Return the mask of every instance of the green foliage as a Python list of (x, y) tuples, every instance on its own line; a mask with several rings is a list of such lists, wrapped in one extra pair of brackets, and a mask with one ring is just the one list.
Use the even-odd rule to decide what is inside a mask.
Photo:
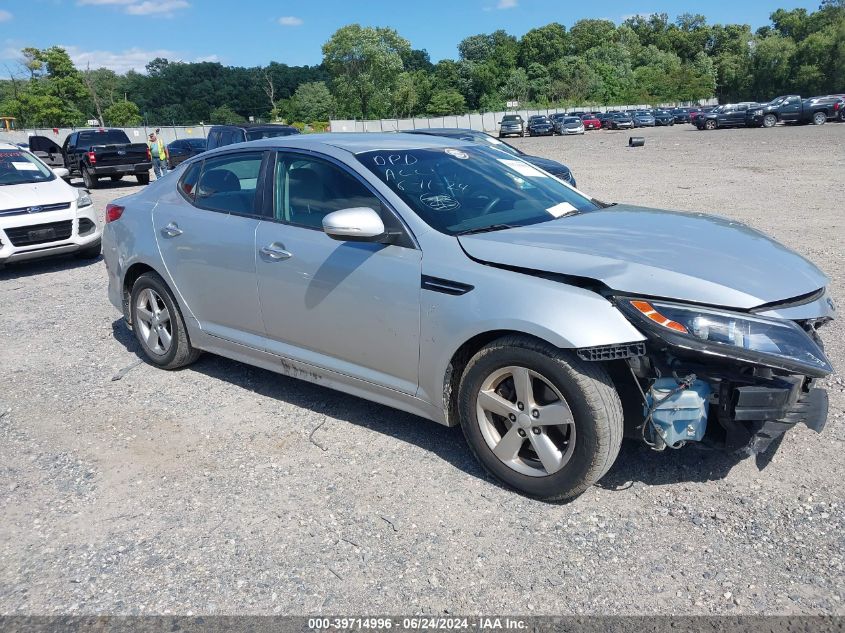
[(125, 127), (136, 126), (142, 122), (142, 118), (138, 106), (134, 103), (130, 101), (117, 101), (108, 106), (104, 111), (105, 124), (111, 126)]
[(323, 82), (302, 83), (297, 89), (290, 101), (289, 111), (292, 118), (304, 121), (318, 121), (327, 120), (334, 114), (335, 106), (334, 99), (327, 85)]
[(245, 122), (245, 118), (236, 112), (228, 105), (221, 105), (210, 112), (209, 122), (212, 124), (235, 124)]
[(463, 96), (455, 90), (449, 89), (447, 90), (440, 90), (433, 92), (427, 107), (428, 114), (435, 116), (441, 116), (451, 114), (461, 114), (465, 112), (465, 100)]
[(365, 27), (355, 24), (339, 28), (323, 46), (324, 66), (331, 75), (334, 94), (340, 111), (351, 117), (377, 118), (389, 115), (391, 110), (391, 95), (397, 78), (404, 68), (402, 56), (411, 52), (410, 43), (392, 29)]

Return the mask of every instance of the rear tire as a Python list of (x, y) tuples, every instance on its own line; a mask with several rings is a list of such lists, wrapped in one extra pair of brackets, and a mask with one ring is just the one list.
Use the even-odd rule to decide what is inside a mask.
[(110, 178), (111, 182), (118, 182), (122, 180), (123, 176), (121, 175), (111, 175)]
[[(609, 376), (600, 364), (582, 361), (573, 354), (536, 339), (515, 335), (501, 338), (482, 348), (469, 362), (461, 379), (458, 394), (458, 408), (462, 430), (473, 453), (489, 472), (507, 485), (535, 498), (557, 501), (571, 499), (583, 493), (610, 469), (619, 452), (623, 431), (623, 416), (621, 402)], [(527, 376), (521, 387), (517, 384), (517, 376)]]
[(149, 173), (145, 173), (147, 174), (137, 174), (136, 176), (137, 180), (140, 185), (148, 185), (150, 182), (150, 177)]
[(87, 167), (82, 167), (81, 171), (84, 184), (86, 188), (91, 189), (95, 189), (99, 187), (99, 178), (93, 175)]
[(130, 298), (130, 315), (135, 335), (147, 360), (151, 363), (163, 369), (176, 369), (193, 363), (202, 353), (191, 346), (181, 312), (171, 292), (162, 278), (153, 271), (139, 276), (132, 288)]
[(704, 125), (704, 129), (709, 130), (715, 130), (717, 127), (717, 123), (715, 120), (709, 119), (705, 121)]
[(827, 116), (825, 112), (815, 112), (812, 120), (814, 125), (824, 125), (827, 121)]

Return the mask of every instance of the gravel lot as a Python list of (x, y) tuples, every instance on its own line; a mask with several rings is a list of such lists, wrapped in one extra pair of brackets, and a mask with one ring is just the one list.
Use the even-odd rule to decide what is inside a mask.
[[(739, 613), (845, 615), (845, 503), (841, 480), (845, 467), (845, 383), (839, 374), (827, 381), (832, 403), (828, 427), (821, 436), (803, 427), (789, 434), (768, 465), (687, 449), (658, 455), (635, 443), (626, 443), (615, 467), (594, 489), (568, 506), (535, 502), (497, 486), (470, 457), (460, 433), (393, 410), (208, 354), (186, 371), (164, 372), (138, 361), (137, 346), (107, 299), (104, 265), (68, 259), (6, 267), (0, 278), (0, 614), (474, 613), (547, 614)], [(589, 132), (583, 137), (520, 139), (513, 142), (528, 151), (570, 164), (582, 189), (602, 199), (727, 215), (762, 229), (816, 262), (831, 276), (834, 295), (845, 299), (843, 220), (845, 124), (830, 125), (702, 132), (686, 125), (635, 132), (647, 138), (644, 148), (628, 149), (626, 132)], [(835, 367), (845, 363), (845, 333), (842, 320), (822, 332)], [(137, 187), (124, 183), (94, 192), (98, 206)], [(112, 377), (133, 365), (119, 381)]]

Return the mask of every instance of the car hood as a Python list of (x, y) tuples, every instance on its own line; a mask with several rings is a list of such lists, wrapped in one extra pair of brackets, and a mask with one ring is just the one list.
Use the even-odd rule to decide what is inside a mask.
[(556, 161), (535, 156), (522, 154), (519, 158), (552, 174), (571, 173), (570, 169), (563, 164)]
[(69, 185), (59, 178), (55, 178), (51, 181), (0, 186), (0, 211), (42, 205), (70, 202), (76, 199), (76, 191)]
[(746, 309), (811, 293), (827, 285), (828, 279), (818, 268), (796, 253), (758, 231), (740, 223), (720, 217), (623, 205), (616, 205), (605, 209), (572, 215), (536, 225), (460, 237), (460, 243), (470, 257), (483, 262), (597, 280), (618, 292), (680, 300), (718, 306)]

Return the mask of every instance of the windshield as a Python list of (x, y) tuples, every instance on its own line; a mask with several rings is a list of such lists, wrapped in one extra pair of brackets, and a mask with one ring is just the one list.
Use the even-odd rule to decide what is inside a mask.
[(597, 205), (573, 189), (529, 164), (483, 146), (468, 146), (459, 148), (417, 149), (391, 152), (379, 150), (358, 154), (357, 159), (383, 182), (428, 224), (438, 231), (451, 235), (488, 229), (540, 223), (571, 213), (596, 210)]
[(77, 142), (77, 148), (84, 148), (99, 145), (129, 144), (130, 140), (124, 131), (120, 130), (96, 130), (94, 131), (88, 131), (80, 132)]
[(576, 117), (569, 117), (565, 119), (564, 118), (564, 123), (567, 124), (579, 124), (581, 123), (581, 119)]
[(44, 182), (52, 180), (56, 177), (49, 168), (34, 156), (25, 151), (5, 150), (0, 150), (0, 186)]

